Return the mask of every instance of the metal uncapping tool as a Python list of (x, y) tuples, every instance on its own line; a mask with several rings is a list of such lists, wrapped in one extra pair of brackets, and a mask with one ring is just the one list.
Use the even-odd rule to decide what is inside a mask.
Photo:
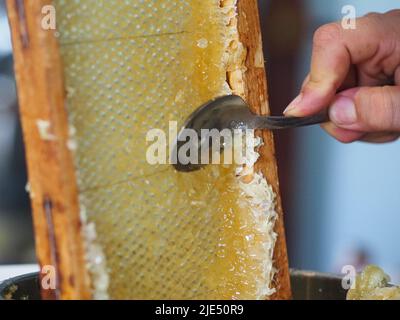
[[(258, 129), (279, 130), (319, 124), (329, 121), (327, 112), (307, 117), (264, 116), (257, 115), (252, 113), (247, 103), (241, 97), (234, 95), (229, 95), (218, 98), (203, 105), (189, 116), (179, 134), (174, 149), (178, 153), (180, 148), (187, 143), (185, 129), (190, 129), (196, 131), (199, 137), (200, 142), (201, 129), (216, 129), (220, 132), (225, 129), (239, 130)], [(196, 164), (190, 163), (181, 163), (178, 158), (177, 164), (173, 164), (177, 171), (190, 172), (200, 169), (203, 165), (200, 163)], [(201, 149), (203, 143), (197, 143), (199, 150)], [(211, 143), (209, 139), (204, 143)]]

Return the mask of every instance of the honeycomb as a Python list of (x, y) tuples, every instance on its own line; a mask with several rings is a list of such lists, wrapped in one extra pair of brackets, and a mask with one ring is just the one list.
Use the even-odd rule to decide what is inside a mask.
[(198, 106), (215, 97), (232, 93), (232, 89), (227, 83), (227, 72), (241, 72), (240, 54), (231, 50), (238, 47), (235, 25), (235, 1), (203, 0), (55, 0), (60, 47), (63, 60), (71, 136), (70, 147), (74, 152), (78, 181), (82, 218), (86, 226), (86, 240), (88, 267), (92, 277), (94, 299), (263, 299), (274, 292), (270, 282), (273, 276), (272, 253), (275, 239), (273, 224), (276, 217), (273, 191), (262, 178), (245, 185), (239, 180), (237, 167), (211, 165), (203, 170), (192, 173), (178, 173), (169, 165), (150, 165), (146, 160), (147, 147), (146, 134), (151, 129), (161, 129), (168, 133), (169, 121), (176, 121), (180, 124)]
[(373, 265), (369, 265), (358, 275), (354, 281), (354, 287), (349, 290), (347, 296), (347, 300), (400, 300), (400, 287), (389, 285), (390, 278), (382, 269), (378, 267)]

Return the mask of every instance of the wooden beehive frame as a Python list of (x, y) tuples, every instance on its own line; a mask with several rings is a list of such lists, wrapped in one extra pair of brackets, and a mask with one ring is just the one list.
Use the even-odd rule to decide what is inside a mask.
[[(13, 40), (15, 65), (21, 118), (25, 143), (31, 193), (35, 232), (37, 256), (41, 266), (54, 266), (57, 274), (57, 287), (53, 290), (42, 290), (42, 296), (46, 299), (87, 299), (91, 298), (89, 277), (85, 266), (84, 247), (81, 232), (81, 222), (79, 213), (78, 192), (72, 155), (68, 147), (68, 123), (65, 102), (66, 97), (63, 79), (62, 65), (55, 30), (44, 30), (41, 24), (43, 7), (50, 4), (52, 0), (7, 0), (7, 5)], [(264, 66), (257, 0), (239, 0), (238, 4), (240, 40), (248, 50), (245, 79), (247, 100), (256, 113), (269, 114), (266, 76)], [(278, 271), (273, 282), (278, 292), (271, 298), (278, 299), (287, 299), (291, 297), (288, 265), (278, 178), (274, 150), (273, 136), (271, 132), (266, 131), (257, 133), (263, 137), (265, 144), (261, 150), (261, 157), (256, 169), (262, 171), (277, 195), (277, 210), (279, 217), (275, 230), (278, 236), (274, 257), (274, 265)]]
[[(90, 299), (89, 280), (84, 261), (84, 251), (81, 236), (81, 227), (79, 214), (78, 195), (72, 156), (67, 146), (68, 140), (68, 127), (62, 69), (58, 45), (54, 30), (44, 30), (41, 25), (43, 6), (51, 4), (50, 0), (6, 0), (13, 41), (16, 79), (26, 153), (34, 222), (37, 257), (41, 266), (55, 266), (57, 287), (53, 290), (42, 290), (42, 296), (46, 299)], [(40, 123), (49, 124), (46, 135), (40, 129)]]
[[(268, 101), (268, 92), (266, 75), (259, 15), (257, 0), (238, 0), (238, 24), (240, 40), (247, 49), (246, 69), (245, 78), (246, 91), (245, 95), (247, 101), (255, 113), (266, 115), (270, 113)], [(290, 275), (289, 272), (284, 225), (283, 220), (283, 214), (279, 186), (279, 181), (276, 161), (274, 140), (272, 132), (268, 131), (261, 131), (257, 133), (263, 137), (264, 144), (260, 151), (261, 156), (256, 166), (256, 170), (261, 171), (271, 185), (277, 196), (276, 205), (276, 210), (278, 214), (278, 219), (275, 226), (275, 231), (278, 236), (274, 251), (274, 266), (277, 270), (274, 281), (274, 287), (278, 290), (272, 299), (291, 299)]]

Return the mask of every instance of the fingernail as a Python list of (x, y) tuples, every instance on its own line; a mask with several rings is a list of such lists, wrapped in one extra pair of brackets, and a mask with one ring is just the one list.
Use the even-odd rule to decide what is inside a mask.
[(342, 125), (349, 125), (354, 124), (357, 120), (357, 115), (355, 105), (353, 100), (347, 97), (339, 96), (330, 107), (330, 118), (335, 124)]
[(303, 94), (300, 94), (294, 99), (284, 111), (283, 113), (286, 114), (291, 112), (295, 110), (299, 103), (301, 102), (303, 98)]

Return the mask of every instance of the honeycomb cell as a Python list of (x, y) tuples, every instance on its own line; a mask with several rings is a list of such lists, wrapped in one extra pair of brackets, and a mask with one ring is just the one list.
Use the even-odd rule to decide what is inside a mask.
[[(74, 152), (83, 220), (91, 229), (87, 250), (95, 297), (108, 297), (114, 299), (253, 299), (264, 298), (272, 293), (272, 252), (275, 239), (273, 224), (276, 217), (273, 192), (262, 177), (245, 186), (237, 176), (237, 167), (211, 166), (194, 173), (176, 173), (171, 165), (150, 165), (146, 160), (146, 133), (152, 129), (161, 129), (168, 133), (169, 121), (177, 121), (179, 125), (194, 110), (208, 100), (233, 92), (227, 83), (227, 72), (232, 70), (236, 54), (228, 44), (238, 40), (237, 31), (231, 24), (233, 3), (216, 0), (55, 0), (61, 52), (63, 58), (69, 120), (76, 148)], [(103, 252), (97, 258), (98, 248)]]

